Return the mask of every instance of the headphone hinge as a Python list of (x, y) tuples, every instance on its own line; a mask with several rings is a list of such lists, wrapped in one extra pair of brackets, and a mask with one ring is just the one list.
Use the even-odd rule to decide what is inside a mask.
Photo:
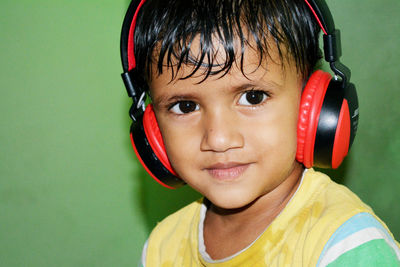
[(338, 61), (342, 54), (341, 48), (340, 31), (336, 29), (332, 34), (324, 35), (323, 36), (324, 48), (324, 52), (325, 60), (328, 62), (334, 62)]
[(136, 94), (134, 83), (134, 79), (132, 79), (131, 74), (131, 72), (125, 72), (121, 74), (121, 76), (123, 81), (129, 97), (133, 97), (137, 95)]
[(121, 75), (129, 97), (132, 97), (133, 103), (130, 109), (129, 114), (133, 121), (136, 121), (138, 117), (142, 115), (145, 109), (145, 105), (146, 95), (147, 84), (143, 78), (137, 74), (136, 68), (129, 71), (121, 74)]
[(350, 69), (339, 61), (335, 61), (337, 62), (330, 62), (330, 66), (333, 72), (342, 79), (341, 82), (343, 88), (345, 88), (347, 87), (351, 77), (351, 73)]

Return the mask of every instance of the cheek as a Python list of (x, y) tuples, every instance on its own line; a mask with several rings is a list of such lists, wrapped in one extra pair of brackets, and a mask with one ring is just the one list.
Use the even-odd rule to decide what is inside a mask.
[(172, 159), (182, 154), (185, 147), (187, 147), (185, 144), (186, 139), (184, 135), (185, 134), (179, 134), (179, 132), (178, 131), (174, 131), (173, 127), (167, 126), (165, 127), (161, 126), (161, 131), (167, 154), (170, 159), (172, 158)]
[(276, 160), (280, 158), (285, 161), (290, 160), (294, 160), (297, 148), (297, 117), (298, 113), (296, 109), (293, 108), (289, 110), (287, 109), (272, 116), (268, 119), (260, 120), (251, 127), (248, 127), (248, 136), (251, 137), (246, 139), (252, 143), (252, 147), (257, 151), (259, 151), (265, 155), (271, 159)]
[(260, 129), (256, 131), (249, 133), (250, 138), (247, 139), (253, 149), (261, 154), (263, 154), (259, 156), (265, 157), (266, 156), (273, 159), (277, 159), (279, 158), (287, 160), (289, 158), (295, 158), (297, 147), (297, 139), (296, 130), (297, 128), (295, 123), (289, 124), (285, 123), (285, 124), (280, 123), (279, 127), (269, 127), (269, 130), (267, 131)]
[(182, 169), (189, 167), (193, 163), (193, 159), (198, 151), (195, 150), (196, 147), (199, 147), (199, 145), (196, 146), (195, 141), (195, 136), (190, 132), (186, 131), (167, 123), (161, 123), (160, 126), (161, 134), (162, 134), (165, 147), (168, 157), (172, 166), (178, 174), (182, 176)]

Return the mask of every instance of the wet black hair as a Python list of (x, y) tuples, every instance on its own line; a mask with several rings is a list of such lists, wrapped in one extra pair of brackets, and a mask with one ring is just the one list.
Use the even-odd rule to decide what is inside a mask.
[[(281, 62), (288, 60), (296, 65), (296, 69), (305, 79), (309, 76), (321, 57), (319, 45), (319, 37), (320, 29), (304, 0), (147, 0), (140, 10), (136, 25), (134, 38), (135, 48), (136, 68), (141, 76), (147, 80), (151, 79), (154, 69), (160, 75), (166, 67), (172, 69), (172, 80), (184, 64), (193, 66), (191, 73), (181, 79), (192, 77), (200, 70), (205, 79), (211, 75), (226, 75), (236, 63), (244, 75), (243, 64), (243, 56), (245, 49), (251, 48), (259, 52), (259, 67), (269, 55), (271, 45), (276, 44)], [(216, 61), (216, 54), (220, 52), (213, 45), (216, 41), (224, 48), (224, 62)], [(192, 55), (191, 46), (195, 44), (200, 46), (200, 51), (198, 55)]]

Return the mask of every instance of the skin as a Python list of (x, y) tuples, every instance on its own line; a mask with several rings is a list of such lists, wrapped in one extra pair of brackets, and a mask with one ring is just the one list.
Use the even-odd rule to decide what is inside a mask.
[[(304, 167), (295, 160), (297, 141), (297, 123), (302, 84), (303, 80), (293, 64), (280, 62), (276, 48), (271, 46), (269, 59), (258, 68), (258, 54), (251, 49), (247, 49), (244, 56), (245, 77), (237, 65), (226, 75), (222, 77), (210, 76), (204, 82), (200, 71), (197, 76), (187, 79), (179, 80), (192, 70), (192, 66), (184, 66), (177, 77), (171, 82), (171, 70), (166, 68), (161, 75), (153, 77), (150, 82), (150, 93), (152, 97), (155, 113), (170, 161), (177, 174), (190, 186), (210, 200), (212, 206), (207, 210), (204, 226), (204, 237), (207, 253), (214, 259), (220, 259), (231, 255), (250, 245), (266, 228), (285, 206), (298, 187)], [(247, 97), (252, 94), (256, 96), (254, 101)]]

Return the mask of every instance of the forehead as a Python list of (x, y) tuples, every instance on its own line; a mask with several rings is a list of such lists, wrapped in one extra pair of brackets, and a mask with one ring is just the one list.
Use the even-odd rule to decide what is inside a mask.
[[(166, 82), (171, 83), (175, 83), (180, 80), (191, 80), (195, 83), (200, 83), (208, 79), (218, 79), (228, 74), (239, 72), (245, 77), (255, 72), (265, 72), (272, 68), (281, 68), (281, 74), (285, 75), (288, 71), (298, 73), (298, 69), (296, 68), (295, 64), (284, 48), (277, 46), (276, 42), (268, 42), (267, 54), (262, 54), (254, 42), (249, 41), (244, 44), (237, 38), (233, 39), (232, 50), (228, 51), (217, 37), (213, 36), (212, 41), (212, 47), (205, 48), (202, 41), (199, 36), (196, 36), (189, 46), (185, 46), (191, 48), (187, 50), (182, 49), (181, 55), (177, 54), (159, 55), (163, 53), (160, 49), (153, 50), (153, 58), (149, 74), (148, 81), (152, 84), (161, 77)], [(164, 60), (159, 63), (158, 58), (162, 56)], [(177, 44), (180, 48), (186, 45)], [(206, 49), (210, 53), (203, 53)], [(169, 75), (169, 80), (165, 78)]]
[[(228, 72), (217, 72), (223, 69), (227, 58), (226, 54), (220, 43), (216, 40), (213, 42), (215, 51), (213, 58), (206, 58), (202, 67), (196, 65), (189, 62), (178, 67), (179, 61), (172, 65), (165, 64), (163, 67), (163, 72), (152, 77), (149, 83), (150, 91), (153, 101), (161, 100), (160, 96), (168, 94), (189, 92), (191, 88), (218, 88), (220, 89), (239, 88), (251, 86), (263, 86), (275, 88), (280, 88), (284, 87), (288, 80), (301, 80), (295, 64), (291, 64), (290, 60), (282, 60), (276, 47), (271, 45), (268, 56), (261, 60), (258, 51), (250, 46), (247, 46), (242, 55), (235, 55), (235, 60)], [(194, 60), (201, 54), (201, 46), (199, 42), (191, 47), (191, 56)]]

